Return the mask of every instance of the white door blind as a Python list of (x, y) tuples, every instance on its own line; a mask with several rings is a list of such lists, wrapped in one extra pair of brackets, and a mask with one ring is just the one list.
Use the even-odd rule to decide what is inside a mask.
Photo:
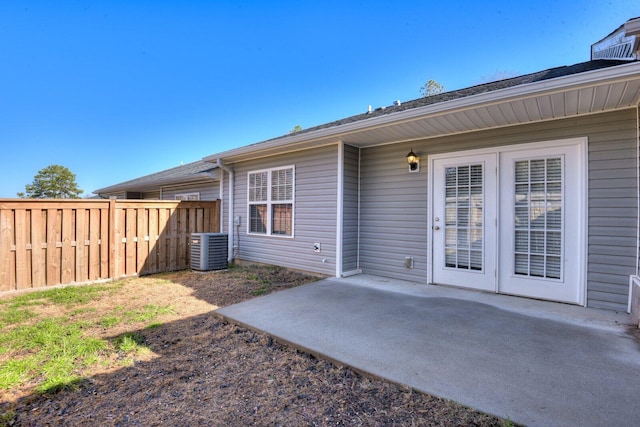
[(483, 168), (482, 164), (449, 167), (445, 167), (445, 267), (458, 269), (483, 271), (483, 234), (484, 220), (483, 211), (484, 207)]
[(563, 205), (563, 157), (558, 157), (540, 159), (515, 161), (515, 257), (514, 271), (516, 275), (557, 279), (562, 279), (563, 237), (562, 211)]

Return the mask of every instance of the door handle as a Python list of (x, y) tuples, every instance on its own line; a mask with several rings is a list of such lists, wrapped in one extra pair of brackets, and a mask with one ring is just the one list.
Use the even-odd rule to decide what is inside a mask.
[(436, 225), (436, 226), (433, 227), (434, 230), (439, 230), (440, 228), (440, 227)]

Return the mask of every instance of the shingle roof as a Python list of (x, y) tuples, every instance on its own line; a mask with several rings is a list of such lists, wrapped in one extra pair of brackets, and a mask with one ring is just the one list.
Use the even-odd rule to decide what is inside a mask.
[(158, 187), (171, 184), (180, 183), (204, 179), (215, 179), (208, 173), (217, 168), (217, 165), (201, 160), (193, 162), (144, 176), (100, 189), (94, 191), (94, 193), (109, 193), (121, 191), (140, 191), (154, 187)]
[[(507, 88), (571, 75), (628, 63), (628, 61), (608, 60), (594, 60), (573, 65), (553, 68), (529, 74), (479, 85), (420, 98), (394, 105), (378, 108), (374, 110), (302, 130), (295, 134), (301, 134), (338, 126), (398, 112), (466, 97)], [(271, 141), (283, 138), (290, 135), (284, 135), (267, 141)]]

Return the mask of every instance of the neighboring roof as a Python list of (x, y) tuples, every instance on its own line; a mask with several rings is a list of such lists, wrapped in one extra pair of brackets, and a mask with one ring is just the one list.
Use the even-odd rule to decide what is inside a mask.
[(594, 60), (573, 65), (553, 68), (538, 72), (421, 98), (380, 108), (276, 138), (209, 156), (205, 160), (214, 162), (219, 159), (229, 164), (261, 156), (270, 156), (282, 152), (342, 142), (361, 147), (396, 142), (408, 141), (565, 117), (636, 106), (640, 100), (640, 65), (639, 61)]
[(199, 160), (194, 162), (182, 165), (169, 169), (130, 180), (94, 191), (96, 194), (120, 192), (125, 191), (139, 192), (159, 190), (160, 187), (175, 184), (185, 184), (198, 181), (207, 180), (218, 180), (219, 176), (217, 170), (218, 166), (209, 162), (203, 160)]

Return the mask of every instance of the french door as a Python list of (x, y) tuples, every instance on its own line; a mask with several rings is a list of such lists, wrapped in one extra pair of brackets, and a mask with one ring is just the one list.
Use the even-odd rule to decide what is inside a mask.
[(433, 271), (433, 282), (487, 290), (495, 290), (496, 238), (496, 154), (465, 156), (434, 160), (433, 167), (435, 181), (433, 190), (434, 206), (432, 217), (434, 270)]
[(561, 141), (553, 144), (507, 147), (491, 152), (464, 152), (453, 155), (435, 156), (432, 160), (432, 278), (433, 282), (516, 295), (580, 304), (584, 304), (584, 204), (583, 177), (585, 142), (581, 139)]

